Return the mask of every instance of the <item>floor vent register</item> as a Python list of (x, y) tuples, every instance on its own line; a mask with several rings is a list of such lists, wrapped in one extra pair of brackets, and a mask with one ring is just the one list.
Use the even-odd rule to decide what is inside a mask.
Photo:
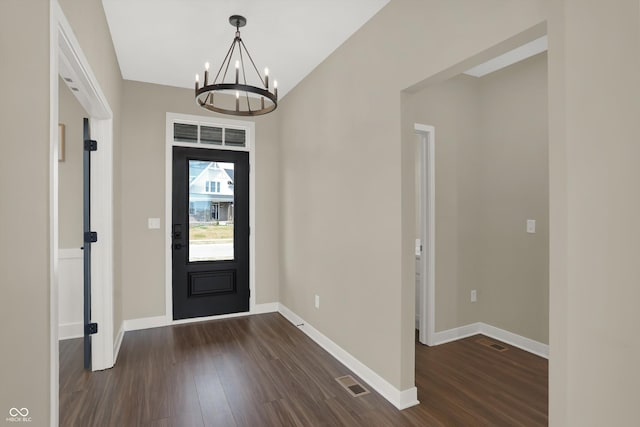
[(358, 397), (364, 395), (371, 393), (370, 392), (350, 375), (340, 377), (336, 378), (336, 381), (350, 393), (354, 397)]
[(500, 352), (508, 351), (508, 347), (505, 346), (495, 341), (485, 338), (481, 338), (476, 341), (476, 342), (482, 345), (493, 349)]

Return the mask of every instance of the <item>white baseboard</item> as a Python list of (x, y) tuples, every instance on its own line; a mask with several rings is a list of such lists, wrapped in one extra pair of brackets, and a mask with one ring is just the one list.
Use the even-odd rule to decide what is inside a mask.
[(75, 322), (71, 323), (59, 324), (59, 340), (65, 340), (69, 339), (80, 338), (84, 336), (84, 332), (83, 328), (84, 322)]
[(123, 328), (125, 332), (129, 331), (140, 330), (159, 327), (168, 326), (166, 316), (162, 316), (158, 316), (141, 318), (124, 320), (123, 323)]
[(124, 327), (124, 331), (142, 330), (145, 329), (175, 325), (202, 322), (212, 320), (218, 320), (244, 316), (274, 312), (278, 311), (279, 303), (267, 303), (263, 304), (255, 304), (253, 311), (202, 317), (186, 319), (174, 320), (169, 316), (158, 316), (125, 320), (123, 323)]
[(547, 359), (549, 358), (549, 346), (531, 339), (522, 336), (493, 326), (482, 322), (479, 322), (435, 333), (434, 345), (438, 345), (464, 338), (478, 334), (481, 334), (506, 343), (531, 353)]
[(277, 302), (272, 302), (274, 303), (270, 303), (256, 304), (253, 311), (249, 314), (263, 314), (267, 313), (278, 312), (279, 310), (279, 303)]
[(417, 387), (412, 387), (405, 390), (399, 390), (349, 353), (305, 321), (300, 317), (282, 304), (279, 304), (279, 312), (290, 322), (301, 330), (336, 359), (352, 371), (386, 399), (400, 410), (419, 404), (417, 397)]
[(549, 358), (549, 348), (548, 344), (544, 344), (536, 341), (511, 332), (484, 323), (480, 323), (480, 333), (492, 338), (496, 339), (526, 351), (547, 359)]
[(454, 341), (471, 336), (478, 334), (480, 329), (480, 324), (478, 323), (471, 324), (443, 331), (435, 332), (434, 337), (433, 345), (438, 345)]
[(114, 365), (115, 365), (125, 333), (125, 324), (124, 320), (121, 324), (121, 325), (114, 344), (114, 352), (113, 361)]

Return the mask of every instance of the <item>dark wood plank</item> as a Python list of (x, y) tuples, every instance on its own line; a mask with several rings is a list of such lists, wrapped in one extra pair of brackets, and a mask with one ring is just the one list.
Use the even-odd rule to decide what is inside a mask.
[(216, 372), (199, 376), (195, 378), (200, 407), (205, 426), (226, 426), (233, 427), (237, 425), (234, 418), (228, 403), (226, 395), (218, 377)]
[(374, 391), (355, 399), (335, 381), (336, 377), (352, 373), (277, 313), (130, 332), (124, 338), (116, 367), (106, 371), (90, 373), (82, 370), (82, 339), (60, 342), (60, 426), (230, 426), (394, 426), (547, 426), (548, 381), (546, 360), (509, 346), (507, 351), (499, 352), (477, 343), (479, 335), (432, 348), (416, 343), (416, 383), (421, 404), (400, 412)]

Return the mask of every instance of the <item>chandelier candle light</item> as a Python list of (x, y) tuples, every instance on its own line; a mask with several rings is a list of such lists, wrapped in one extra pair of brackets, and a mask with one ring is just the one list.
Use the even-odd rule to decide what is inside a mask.
[[(278, 96), (277, 81), (273, 80), (273, 91), (271, 92), (269, 86), (269, 69), (265, 68), (263, 78), (260, 73), (240, 36), (239, 28), (245, 26), (247, 21), (243, 16), (234, 15), (229, 18), (230, 24), (236, 28), (235, 37), (213, 81), (209, 83), (209, 62), (205, 62), (204, 83), (200, 88), (199, 74), (195, 78), (195, 95), (196, 101), (201, 107), (218, 113), (241, 116), (254, 116), (268, 113), (276, 109)], [(257, 76), (260, 87), (247, 83), (247, 76), (245, 72), (245, 55), (250, 62)], [(224, 93), (231, 95), (235, 94), (235, 109), (225, 107), (225, 100), (218, 95)], [(235, 62), (235, 81), (225, 81), (234, 55), (239, 58)]]

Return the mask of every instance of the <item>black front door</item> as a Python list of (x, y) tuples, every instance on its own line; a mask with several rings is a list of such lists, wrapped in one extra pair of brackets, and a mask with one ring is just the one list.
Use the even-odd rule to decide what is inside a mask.
[[(249, 311), (249, 152), (173, 147), (172, 246), (173, 319), (180, 319)], [(232, 208), (233, 216), (227, 214)]]

